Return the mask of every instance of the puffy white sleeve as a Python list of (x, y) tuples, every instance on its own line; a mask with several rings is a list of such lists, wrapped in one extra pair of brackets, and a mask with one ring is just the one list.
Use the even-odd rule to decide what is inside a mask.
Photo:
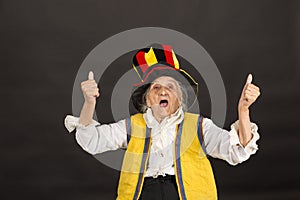
[(232, 130), (228, 131), (217, 126), (208, 118), (203, 118), (203, 128), (204, 146), (205, 144), (207, 154), (215, 158), (218, 158), (227, 161), (230, 165), (235, 165), (247, 160), (253, 154), (255, 154), (258, 149), (256, 142), (259, 138), (258, 129), (257, 125), (255, 123), (251, 123), (251, 132), (253, 136), (249, 143), (244, 147), (241, 144), (239, 140), (238, 133), (239, 128), (238, 125), (238, 120), (230, 126)]
[(94, 120), (92, 123), (87, 126), (85, 126), (79, 123), (79, 118), (69, 115), (65, 119), (65, 126), (70, 133), (76, 128), (76, 135), (75, 135), (77, 143), (86, 151), (91, 154), (96, 154), (111, 150), (115, 150), (121, 148), (126, 148), (127, 144), (127, 134), (125, 120), (121, 120), (115, 123), (101, 125), (100, 123)]

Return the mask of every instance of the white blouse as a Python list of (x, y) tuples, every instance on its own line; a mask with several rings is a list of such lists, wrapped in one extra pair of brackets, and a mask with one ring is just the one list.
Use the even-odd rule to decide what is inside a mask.
[[(175, 175), (173, 163), (174, 158), (173, 151), (173, 145), (175, 138), (176, 128), (178, 124), (180, 124), (184, 117), (184, 113), (181, 107), (174, 114), (169, 117), (167, 117), (159, 124), (153, 116), (150, 108), (143, 115), (148, 127), (151, 128), (152, 143), (150, 150), (149, 160), (147, 164), (145, 177), (151, 176), (155, 178), (159, 175), (164, 175), (166, 174)], [(204, 142), (207, 154), (212, 157), (221, 159), (227, 161), (230, 165), (235, 165), (248, 159), (253, 154), (255, 154), (258, 149), (256, 142), (259, 138), (258, 129), (257, 124), (251, 123), (251, 131), (253, 136), (250, 142), (244, 147), (240, 143), (238, 135), (238, 121), (232, 124), (229, 132), (216, 126), (209, 118), (203, 118), (203, 132)], [(127, 147), (127, 137), (126, 124), (125, 120), (121, 120), (115, 123), (101, 125), (93, 119), (93, 123), (87, 126), (79, 125), (79, 118), (69, 115), (65, 119), (65, 125), (69, 132), (72, 132), (76, 127), (76, 139), (79, 145), (86, 151), (91, 154), (96, 154), (111, 150), (115, 150)]]

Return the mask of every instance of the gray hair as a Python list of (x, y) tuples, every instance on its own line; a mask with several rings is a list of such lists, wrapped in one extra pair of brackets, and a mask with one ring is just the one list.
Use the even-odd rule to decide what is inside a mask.
[[(186, 104), (188, 97), (186, 88), (182, 85), (180, 81), (175, 80), (176, 87), (178, 88), (179, 92), (178, 97), (179, 95), (179, 100), (181, 104), (180, 104), (182, 107), (183, 111), (187, 111), (187, 107)], [(151, 84), (146, 91), (144, 93), (142, 97), (143, 101), (141, 104), (141, 112), (144, 113), (146, 112), (148, 107), (146, 102), (146, 98), (150, 89)]]

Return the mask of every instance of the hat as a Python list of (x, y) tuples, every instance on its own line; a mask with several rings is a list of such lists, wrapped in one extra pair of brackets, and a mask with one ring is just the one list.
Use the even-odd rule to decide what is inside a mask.
[(179, 82), (184, 88), (186, 92), (183, 96), (187, 108), (190, 108), (196, 100), (198, 91), (198, 83), (185, 71), (181, 68), (176, 55), (170, 45), (162, 44), (153, 44), (148, 47), (141, 49), (137, 51), (133, 58), (133, 67), (137, 74), (142, 81), (133, 85), (133, 92), (131, 96), (132, 101), (134, 106), (139, 112), (143, 112), (142, 108), (146, 101), (144, 95), (148, 88), (155, 79), (164, 76), (169, 76), (173, 78)]

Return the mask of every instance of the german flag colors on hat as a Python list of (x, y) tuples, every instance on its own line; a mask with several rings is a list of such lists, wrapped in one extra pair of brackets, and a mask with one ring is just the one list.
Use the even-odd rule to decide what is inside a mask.
[(187, 92), (186, 101), (188, 109), (195, 101), (197, 96), (198, 90), (198, 83), (187, 72), (182, 69), (175, 53), (170, 45), (162, 44), (153, 44), (148, 47), (141, 49), (137, 51), (133, 58), (133, 67), (139, 77), (141, 82), (134, 84), (133, 88), (133, 92), (131, 98), (134, 105), (137, 110), (142, 113), (141, 106), (145, 103), (145, 99), (143, 99), (144, 94), (147, 90), (151, 83), (157, 78), (164, 76), (169, 76), (180, 82), (182, 86), (186, 89)]

